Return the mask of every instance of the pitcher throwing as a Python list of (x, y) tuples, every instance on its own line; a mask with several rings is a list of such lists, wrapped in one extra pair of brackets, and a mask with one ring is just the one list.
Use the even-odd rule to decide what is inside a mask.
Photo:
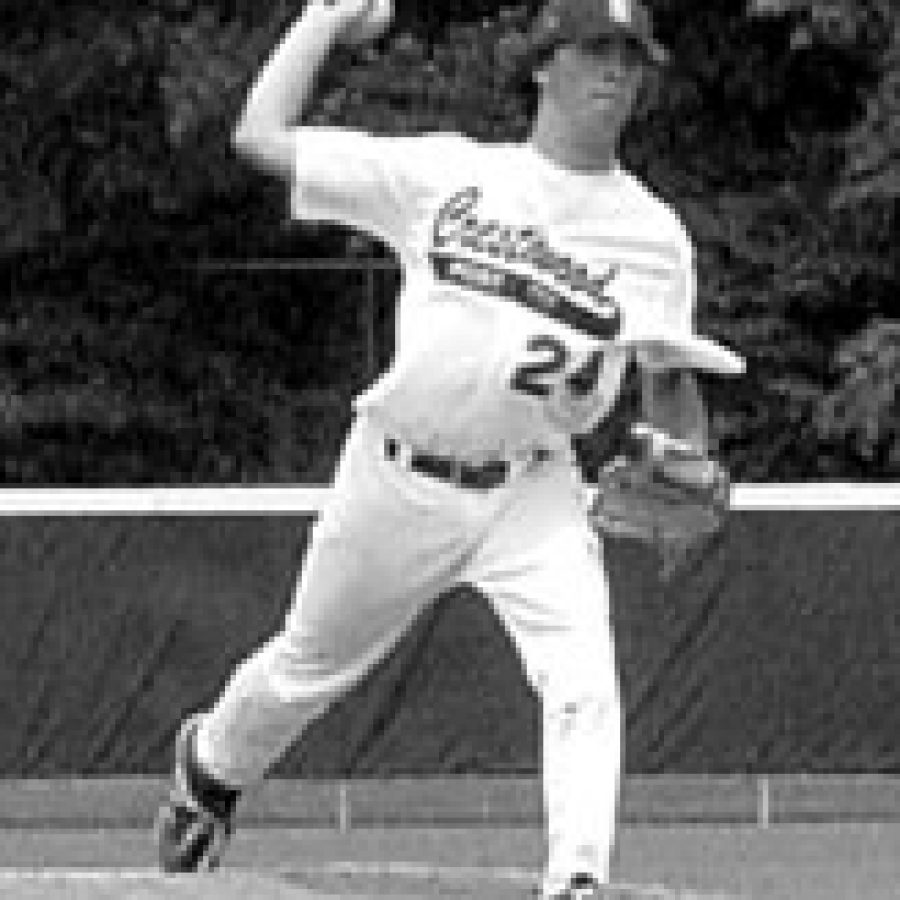
[(690, 369), (738, 374), (743, 363), (731, 350), (693, 333), (694, 283), (692, 244), (677, 216), (617, 162), (617, 143), (649, 69), (666, 61), (640, 0), (553, 0), (537, 18), (529, 43), (539, 101), (526, 142), (485, 144), (452, 132), (397, 138), (302, 124), (321, 65), (335, 45), (373, 40), (390, 24), (389, 0), (312, 0), (262, 68), (233, 136), (237, 150), (290, 183), (293, 216), (341, 221), (392, 244), (404, 268), (395, 357), (387, 373), (355, 400), (355, 418), (344, 447), (328, 505), (315, 526), (308, 554), (282, 629), (238, 667), (214, 707), (186, 721), (176, 743), (176, 786), (159, 816), (162, 866), (172, 872), (214, 867), (229, 835), (241, 789), (260, 780), (294, 740), (391, 650), (427, 604), (454, 585), (472, 584), (488, 599), (511, 637), (542, 708), (542, 754), (548, 841), (543, 896), (558, 899), (598, 896), (609, 875), (621, 764), (621, 712), (602, 550), (570, 439), (603, 424), (631, 358), (641, 366), (645, 413), (652, 424), (704, 458), (700, 489), (722, 474), (705, 456), (705, 414)]

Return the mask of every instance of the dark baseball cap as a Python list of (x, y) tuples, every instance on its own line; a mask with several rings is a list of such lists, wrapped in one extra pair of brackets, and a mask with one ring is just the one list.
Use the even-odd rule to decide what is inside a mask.
[(585, 44), (595, 38), (622, 35), (635, 39), (640, 45), (652, 63), (662, 65), (668, 62), (669, 55), (665, 48), (654, 39), (651, 13), (641, 0), (550, 0), (538, 15), (532, 30), (532, 41), (535, 48), (550, 49), (561, 44)]

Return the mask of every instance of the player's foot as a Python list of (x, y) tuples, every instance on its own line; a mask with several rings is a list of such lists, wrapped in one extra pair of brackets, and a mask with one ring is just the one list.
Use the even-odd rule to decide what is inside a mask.
[(171, 873), (190, 872), (215, 869), (218, 865), (221, 854), (233, 831), (233, 820), (239, 792), (218, 782), (200, 769), (196, 760), (195, 743), (200, 716), (192, 716), (182, 725), (176, 740), (174, 785), (168, 800), (160, 808), (157, 819), (156, 828), (161, 869)]
[(553, 895), (549, 900), (601, 900), (601, 885), (592, 875), (584, 873), (577, 873), (571, 877), (567, 886), (561, 891)]

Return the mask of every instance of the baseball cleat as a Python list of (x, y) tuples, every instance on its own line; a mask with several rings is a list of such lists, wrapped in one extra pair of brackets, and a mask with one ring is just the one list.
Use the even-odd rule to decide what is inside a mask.
[(195, 715), (185, 721), (176, 737), (174, 786), (167, 801), (161, 806), (157, 817), (156, 830), (161, 869), (169, 874), (212, 870), (218, 867), (220, 857), (233, 831), (233, 820), (239, 792), (219, 784), (203, 772), (197, 765), (194, 748), (200, 717)]
[(572, 876), (567, 886), (561, 891), (553, 895), (549, 900), (601, 900), (601, 885), (593, 876), (583, 873), (578, 873)]

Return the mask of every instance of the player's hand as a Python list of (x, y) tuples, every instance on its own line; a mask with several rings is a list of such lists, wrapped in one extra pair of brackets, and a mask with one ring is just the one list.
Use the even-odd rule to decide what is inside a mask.
[(333, 17), (337, 19), (339, 26), (339, 42), (347, 46), (359, 46), (376, 40), (387, 30), (393, 19), (393, 0), (313, 0), (318, 3)]
[(632, 430), (632, 439), (623, 456), (612, 461), (600, 471), (588, 516), (596, 530), (605, 536), (629, 538), (657, 548), (663, 565), (662, 577), (667, 580), (694, 550), (704, 547), (722, 528), (729, 501), (729, 485), (727, 473), (720, 464), (706, 456), (703, 449), (681, 441), (646, 425), (637, 425)]

